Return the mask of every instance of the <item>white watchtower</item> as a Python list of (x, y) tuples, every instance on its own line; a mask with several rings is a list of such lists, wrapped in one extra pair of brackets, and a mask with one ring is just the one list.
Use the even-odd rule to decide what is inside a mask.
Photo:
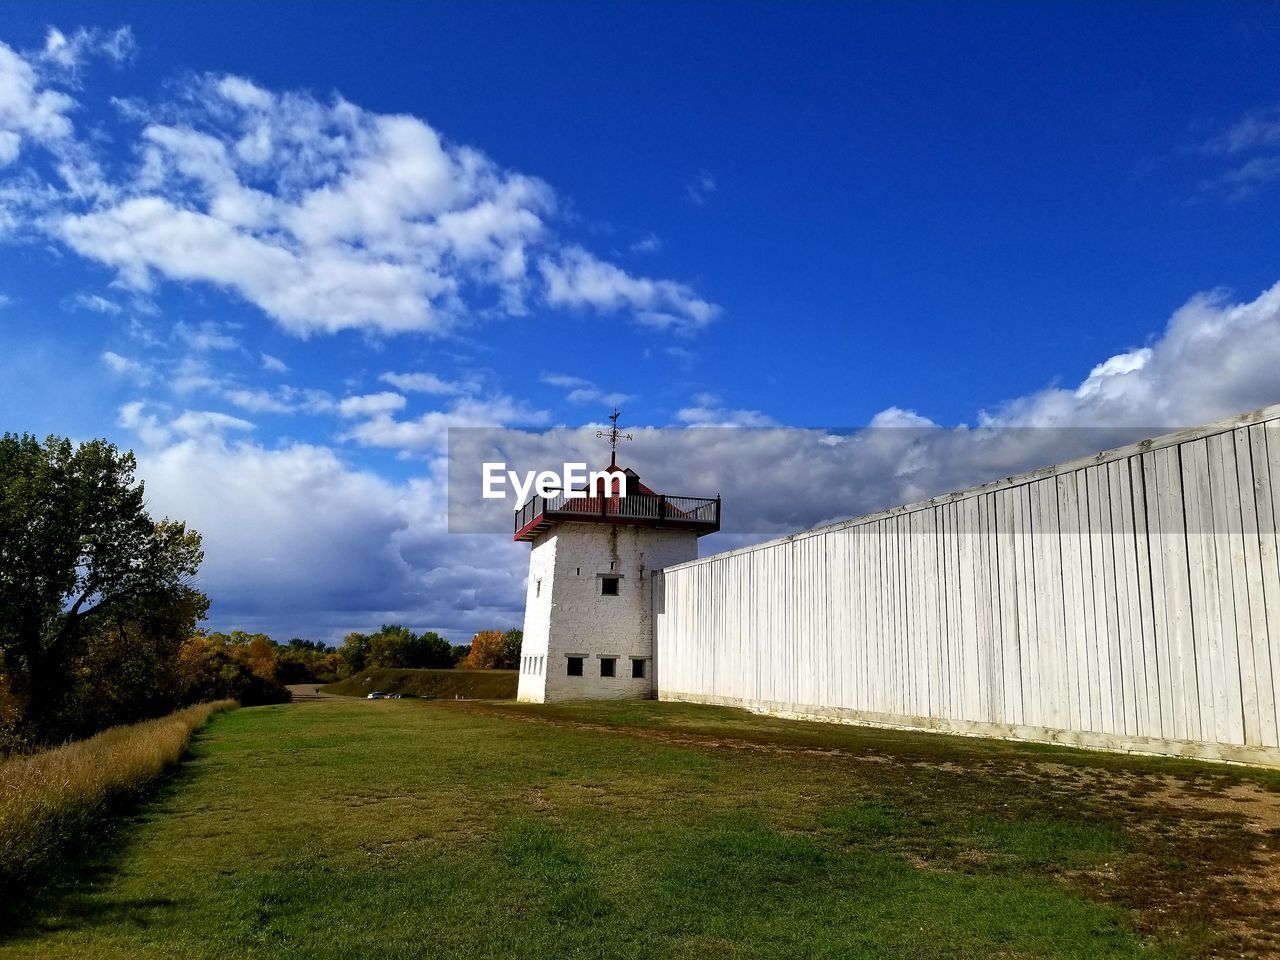
[(533, 496), (515, 515), (515, 540), (532, 543), (517, 698), (528, 703), (588, 698), (632, 698), (653, 696), (653, 575), (665, 567), (698, 557), (697, 537), (720, 529), (720, 499), (661, 496), (641, 483), (635, 471), (616, 466), (616, 442), (632, 437), (619, 433), (615, 408), (608, 437), (612, 450), (610, 467), (593, 484), (570, 497), (563, 492), (552, 497)]

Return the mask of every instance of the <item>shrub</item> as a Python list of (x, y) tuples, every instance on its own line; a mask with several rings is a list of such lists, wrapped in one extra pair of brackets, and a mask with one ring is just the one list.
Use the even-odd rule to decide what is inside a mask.
[(15, 756), (0, 764), (0, 891), (6, 895), (38, 878), (60, 852), (87, 837), (119, 804), (138, 798), (155, 779), (180, 759), (192, 734), (215, 713), (236, 706), (232, 700), (195, 705), (157, 719), (112, 728), (87, 739), (26, 756)]

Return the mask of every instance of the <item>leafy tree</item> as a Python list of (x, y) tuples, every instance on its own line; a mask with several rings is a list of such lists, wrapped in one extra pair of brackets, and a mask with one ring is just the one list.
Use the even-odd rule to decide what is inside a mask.
[(369, 667), (370, 637), (365, 634), (353, 631), (346, 635), (340, 652), (347, 669), (352, 673), (357, 673)]
[(401, 625), (385, 625), (369, 637), (369, 651), (366, 666), (389, 668), (449, 668), (453, 666), (452, 646), (434, 630), (416, 634), (410, 629)]
[(522, 629), (509, 629), (502, 634), (502, 641), (499, 654), (495, 664), (495, 668), (513, 670), (518, 668), (523, 637)]
[(73, 684), (62, 715), (65, 734), (76, 737), (87, 736), (106, 726), (129, 723), (167, 713), (185, 704), (179, 657), (183, 646), (207, 611), (208, 599), (196, 590), (184, 589), (167, 605), (147, 609), (121, 610), (115, 616), (100, 618), (87, 633), (80, 653), (74, 658), (71, 670)]
[(259, 671), (261, 661), (254, 662), (248, 654), (252, 643), (238, 642), (220, 634), (207, 635), (197, 632), (184, 643), (180, 653), (179, 666), (183, 699), (187, 701), (231, 698), (246, 706), (289, 701), (291, 695), (276, 678), (263, 676)]
[(515, 669), (519, 661), (522, 632), (518, 630), (509, 630), (505, 632), (490, 630), (476, 633), (472, 640), (467, 659), (460, 665), (472, 669)]
[(72, 665), (92, 631), (116, 619), (137, 618), (142, 612), (178, 602), (202, 559), (199, 535), (178, 522), (153, 520), (145, 509), (143, 485), (135, 480), (136, 459), (105, 441), (95, 440), (75, 446), (68, 440), (51, 436), (42, 443), (33, 436), (6, 433), (0, 439), (0, 643), (10, 692), (21, 706), (21, 726), (31, 740), (52, 739), (65, 735), (59, 719), (73, 684)]
[(453, 648), (447, 640), (434, 631), (428, 631), (419, 636), (416, 656), (419, 666), (437, 669), (448, 669), (453, 667), (455, 662)]
[(410, 628), (399, 625), (384, 625), (369, 637), (369, 665), (385, 668), (406, 668), (415, 666), (414, 657), (417, 638)]

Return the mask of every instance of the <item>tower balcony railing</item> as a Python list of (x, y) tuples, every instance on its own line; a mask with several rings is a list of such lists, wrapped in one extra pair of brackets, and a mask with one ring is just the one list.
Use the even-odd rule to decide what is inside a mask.
[(560, 522), (584, 522), (638, 525), (694, 530), (700, 534), (716, 532), (720, 526), (720, 498), (702, 498), (645, 494), (634, 494), (626, 496), (583, 496), (571, 497), (559, 492), (547, 498), (536, 494), (515, 513), (514, 530), (516, 540), (529, 539), (552, 524)]

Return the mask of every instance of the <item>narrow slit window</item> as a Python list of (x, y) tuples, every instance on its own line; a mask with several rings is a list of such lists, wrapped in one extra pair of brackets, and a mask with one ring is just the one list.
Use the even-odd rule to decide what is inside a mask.
[(600, 659), (600, 677), (611, 678), (616, 676), (616, 668), (617, 658), (609, 657), (605, 657)]
[(584, 658), (579, 656), (577, 657), (571, 656), (567, 658), (567, 672), (568, 676), (572, 676), (579, 677), (583, 676), (583, 670)]
[(536, 580), (535, 591), (535, 597), (540, 597), (541, 587), (542, 582), (541, 578)]
[(603, 576), (600, 581), (601, 585), (601, 596), (619, 596), (619, 591), (620, 577), (614, 576)]

